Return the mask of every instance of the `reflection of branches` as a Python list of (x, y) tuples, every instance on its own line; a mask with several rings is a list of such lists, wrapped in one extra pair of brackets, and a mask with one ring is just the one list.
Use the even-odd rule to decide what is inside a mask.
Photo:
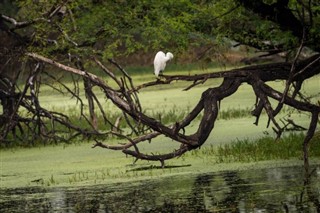
[[(197, 212), (207, 212), (206, 209), (206, 201), (208, 201), (209, 200), (213, 205), (215, 201), (215, 195), (213, 194), (214, 192), (210, 186), (214, 179), (214, 174), (202, 174), (198, 176), (197, 176), (194, 181), (189, 199), (188, 205), (197, 210)], [(233, 193), (232, 196), (234, 195)]]
[[(313, 187), (313, 184), (316, 183), (311, 181), (311, 180), (315, 175), (316, 177), (316, 172), (317, 168), (315, 168), (311, 171), (305, 172), (304, 177), (303, 185), (302, 190), (300, 194), (299, 200), (302, 204), (305, 196), (307, 196), (307, 200), (313, 203), (317, 210), (317, 212), (320, 212), (320, 200), (318, 196), (318, 193), (314, 191), (316, 187)], [(308, 171), (309, 169), (309, 164), (308, 166)]]
[[(155, 161), (160, 161), (164, 166), (164, 161), (179, 156), (188, 151), (199, 147), (203, 145), (214, 127), (214, 124), (218, 114), (220, 101), (229, 96), (235, 93), (242, 83), (247, 83), (251, 85), (256, 95), (257, 99), (256, 107), (253, 111), (253, 115), (257, 117), (256, 124), (258, 124), (259, 117), (263, 109), (266, 111), (269, 118), (274, 126), (274, 128), (279, 138), (284, 130), (276, 120), (277, 112), (273, 109), (269, 98), (274, 99), (287, 105), (299, 110), (311, 113), (312, 117), (310, 125), (304, 144), (308, 148), (308, 144), (314, 133), (318, 117), (320, 110), (319, 106), (306, 102), (300, 101), (291, 96), (287, 93), (282, 93), (275, 90), (265, 83), (279, 79), (284, 80), (292, 75), (292, 82), (302, 82), (306, 79), (320, 73), (319, 55), (316, 55), (306, 60), (296, 64), (296, 69), (292, 70), (290, 63), (279, 63), (264, 65), (252, 66), (228, 71), (190, 76), (179, 75), (173, 76), (163, 76), (163, 80), (158, 80), (135, 87), (131, 78), (122, 67), (113, 60), (108, 60), (120, 70), (122, 77), (118, 77), (111, 71), (104, 66), (98, 59), (93, 59), (96, 63), (116, 84), (118, 88), (115, 89), (108, 85), (104, 80), (89, 72), (67, 66), (34, 53), (27, 53), (28, 56), (42, 62), (50, 64), (68, 72), (79, 75), (88, 80), (93, 86), (97, 86), (102, 89), (107, 98), (111, 101), (128, 116), (136, 122), (150, 128), (151, 132), (144, 134), (133, 139), (119, 132), (109, 132), (112, 134), (127, 140), (129, 143), (117, 145), (109, 145), (96, 140), (94, 147), (98, 146), (104, 148), (118, 150), (122, 150), (125, 154), (134, 156), (137, 159), (141, 159)], [(186, 89), (188, 89), (211, 78), (223, 78), (223, 83), (219, 86), (214, 88), (210, 88), (203, 92), (202, 96), (198, 103), (185, 118), (169, 126), (164, 125), (162, 122), (150, 117), (143, 113), (139, 100), (137, 92), (143, 88), (155, 85), (171, 83), (173, 81), (189, 81), (194, 82)], [(181, 144), (179, 148), (167, 154), (145, 154), (138, 150), (138, 143), (152, 140), (159, 135), (163, 135)], [(186, 134), (184, 130), (201, 112), (203, 112), (198, 128), (194, 133)], [(140, 134), (138, 128), (135, 133)], [(130, 120), (126, 118), (127, 122)]]

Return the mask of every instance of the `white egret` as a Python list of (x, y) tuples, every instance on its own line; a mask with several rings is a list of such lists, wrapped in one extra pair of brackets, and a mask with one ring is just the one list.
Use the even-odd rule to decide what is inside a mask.
[(172, 59), (173, 58), (173, 54), (170, 52), (165, 53), (161, 51), (159, 51), (156, 55), (154, 59), (154, 73), (158, 78), (159, 74), (163, 72), (166, 66), (166, 62)]

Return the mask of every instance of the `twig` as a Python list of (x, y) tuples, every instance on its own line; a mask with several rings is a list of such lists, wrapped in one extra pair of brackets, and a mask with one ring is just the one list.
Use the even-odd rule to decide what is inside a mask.
[(0, 14), (0, 17), (4, 20), (14, 25), (14, 28), (12, 29), (18, 29), (30, 26), (31, 25), (38, 22), (50, 22), (50, 20), (42, 18), (38, 18), (33, 20), (27, 21), (22, 21), (20, 22), (13, 18), (2, 14)]

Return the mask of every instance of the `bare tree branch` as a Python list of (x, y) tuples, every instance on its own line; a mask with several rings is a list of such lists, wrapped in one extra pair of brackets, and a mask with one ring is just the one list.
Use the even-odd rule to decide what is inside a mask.
[(27, 27), (34, 24), (34, 23), (39, 22), (48, 22), (50, 21), (44, 18), (39, 18), (29, 21), (22, 21), (20, 22), (13, 18), (2, 14), (0, 14), (1, 15), (0, 17), (4, 20), (12, 24), (13, 26), (14, 24), (14, 29), (17, 29)]
[[(278, 79), (283, 80), (287, 79), (291, 76), (292, 83), (298, 82), (297, 86), (304, 80), (313, 76), (320, 72), (320, 66), (319, 55), (313, 56), (306, 60), (299, 62), (295, 65), (297, 69), (291, 69), (292, 64), (288, 63), (278, 63), (266, 65), (259, 65), (219, 72), (190, 76), (179, 75), (173, 76), (163, 76), (163, 80), (159, 80), (138, 86), (134, 87), (131, 77), (126, 73), (124, 69), (113, 60), (108, 61), (115, 65), (123, 75), (119, 80), (114, 73), (107, 69), (99, 60), (93, 59), (98, 65), (116, 84), (119, 88), (115, 89), (109, 86), (105, 81), (89, 72), (67, 66), (34, 53), (27, 53), (28, 56), (38, 61), (50, 64), (63, 70), (80, 76), (90, 81), (92, 85), (100, 87), (104, 92), (107, 98), (111, 100), (123, 113), (126, 121), (138, 137), (133, 139), (129, 136), (117, 131), (111, 131), (104, 134), (117, 136), (128, 141), (126, 144), (112, 145), (100, 142), (101, 141), (95, 138), (96, 144), (92, 147), (99, 147), (116, 150), (121, 150), (126, 154), (142, 160), (159, 161), (163, 167), (165, 160), (180, 156), (187, 151), (201, 147), (205, 142), (209, 136), (213, 128), (218, 115), (220, 102), (225, 98), (235, 93), (243, 83), (247, 83), (251, 85), (256, 95), (257, 99), (256, 107), (251, 114), (257, 117), (255, 124), (258, 124), (259, 117), (263, 109), (264, 109), (275, 127), (278, 138), (291, 122), (284, 123), (282, 128), (276, 119), (277, 112), (272, 108), (269, 98), (274, 99), (285, 105), (291, 106), (299, 110), (308, 112), (312, 114), (311, 129), (305, 140), (306, 145), (314, 133), (314, 131), (320, 110), (320, 106), (297, 100), (286, 93), (277, 91), (266, 84), (266, 82)], [(143, 113), (136, 91), (149, 86), (172, 82), (173, 81), (190, 81), (194, 82), (188, 88), (195, 86), (200, 82), (204, 82), (211, 78), (223, 78), (222, 84), (214, 88), (210, 88), (204, 91), (198, 103), (181, 121), (177, 121), (168, 127), (161, 122)], [(150, 154), (142, 153), (138, 147), (139, 143), (151, 140), (160, 135), (164, 135), (181, 144), (179, 148), (165, 154)], [(184, 130), (202, 111), (203, 113), (198, 128), (194, 133), (186, 134)], [(137, 123), (144, 125), (150, 128), (150, 132), (142, 135), (138, 135), (142, 133), (130, 124), (131, 119)], [(126, 83), (126, 78), (130, 83)], [(91, 96), (96, 97), (93, 93)]]

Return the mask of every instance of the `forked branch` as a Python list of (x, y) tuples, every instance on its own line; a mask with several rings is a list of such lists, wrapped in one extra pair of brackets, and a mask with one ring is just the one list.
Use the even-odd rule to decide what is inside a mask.
[[(277, 109), (274, 110), (269, 99), (274, 99), (281, 103), (292, 107), (296, 109), (310, 113), (312, 117), (305, 141), (306, 147), (313, 135), (316, 127), (320, 110), (320, 106), (307, 102), (296, 99), (296, 96), (291, 96), (286, 89), (284, 93), (277, 91), (266, 84), (269, 81), (290, 79), (293, 83), (301, 84), (304, 80), (320, 73), (320, 55), (313, 56), (306, 60), (296, 63), (295, 69), (291, 69), (291, 63), (279, 63), (246, 67), (227, 71), (197, 75), (187, 75), (163, 76), (162, 80), (158, 80), (135, 87), (131, 78), (125, 70), (113, 60), (108, 61), (117, 67), (122, 74), (122, 77), (118, 77), (111, 71), (104, 66), (98, 59), (93, 59), (96, 63), (114, 82), (118, 88), (114, 88), (109, 85), (101, 78), (87, 71), (83, 71), (76, 68), (70, 67), (34, 53), (27, 53), (27, 56), (34, 59), (54, 66), (63, 70), (80, 76), (90, 81), (93, 85), (102, 89), (106, 97), (126, 115), (136, 122), (148, 127), (149, 131), (132, 139), (131, 137), (120, 132), (116, 132), (112, 131), (108, 133), (127, 140), (128, 143), (116, 145), (109, 145), (99, 139), (95, 139), (96, 143), (93, 147), (99, 147), (116, 150), (122, 150), (125, 154), (130, 155), (138, 159), (154, 161), (160, 161), (163, 167), (165, 161), (179, 156), (190, 150), (201, 147), (205, 142), (209, 136), (213, 128), (218, 115), (220, 102), (225, 98), (235, 93), (242, 84), (246, 83), (251, 85), (257, 98), (256, 108), (252, 114), (257, 117), (256, 125), (258, 125), (259, 116), (264, 109), (272, 122), (279, 137), (284, 129), (277, 122), (276, 117), (278, 113)], [(181, 121), (177, 121), (173, 124), (168, 126), (164, 124), (160, 121), (145, 114), (142, 109), (137, 92), (142, 89), (151, 86), (162, 84), (169, 84), (174, 81), (188, 81), (193, 82), (187, 89), (191, 88), (211, 78), (223, 78), (222, 84), (214, 88), (210, 88), (203, 92), (199, 101), (195, 106)], [(165, 136), (180, 144), (180, 147), (167, 154), (148, 154), (140, 152), (138, 147), (139, 143), (149, 141), (161, 135)], [(199, 116), (202, 111), (201, 119), (195, 132), (187, 134), (184, 129)]]

